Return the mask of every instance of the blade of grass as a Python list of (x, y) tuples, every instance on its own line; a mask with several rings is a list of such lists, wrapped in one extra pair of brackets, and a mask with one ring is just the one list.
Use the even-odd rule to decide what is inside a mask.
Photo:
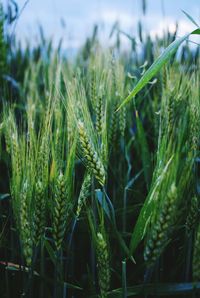
[(180, 45), (191, 35), (200, 35), (200, 28), (199, 28), (187, 34), (171, 43), (164, 51), (154, 62), (148, 69), (136, 85), (131, 92), (125, 99), (116, 111), (118, 111), (134, 97), (135, 97), (138, 92), (149, 82), (152, 78), (162, 67), (162, 66), (168, 62), (173, 54), (175, 54)]
[(194, 19), (191, 17), (193, 16), (191, 16), (186, 12), (183, 10), (182, 11), (191, 22), (196, 26), (197, 26), (198, 29), (200, 26), (200, 25), (198, 25)]
[(161, 174), (157, 179), (154, 186), (148, 196), (143, 206), (131, 237), (130, 246), (130, 251), (131, 255), (132, 255), (140, 242), (143, 238), (146, 232), (151, 216), (151, 212), (155, 203), (155, 201), (154, 196), (160, 184), (164, 178), (171, 163), (173, 158), (173, 156), (172, 156), (166, 165)]

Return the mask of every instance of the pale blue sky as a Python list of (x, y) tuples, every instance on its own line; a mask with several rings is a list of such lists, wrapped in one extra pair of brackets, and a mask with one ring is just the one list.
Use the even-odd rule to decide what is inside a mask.
[[(101, 28), (101, 41), (107, 42), (110, 29), (115, 21), (119, 19), (121, 29), (129, 33), (135, 34), (138, 20), (142, 17), (141, 6), (141, 0), (29, 0), (20, 18), (16, 27), (16, 33), (18, 38), (24, 42), (25, 38), (31, 41), (35, 40), (38, 32), (37, 24), (41, 24), (47, 37), (53, 37), (56, 44), (62, 36), (64, 40), (64, 47), (78, 48), (84, 41), (86, 36), (91, 34), (94, 23), (100, 24)], [(143, 18), (145, 28), (153, 36), (156, 34), (162, 34), (163, 30), (167, 25), (173, 31), (176, 20), (180, 22), (179, 36), (191, 30), (195, 27), (183, 14), (181, 8), (193, 16), (196, 21), (200, 24), (200, 0), (147, 0), (147, 13), (145, 18)], [(23, 7), (25, 0), (18, 0), (19, 8)], [(65, 29), (61, 25), (61, 19), (63, 19), (66, 25)], [(165, 16), (163, 16), (162, 8), (164, 5)], [(6, 4), (7, 0), (3, 0), (3, 3)], [(124, 43), (128, 42), (124, 38)]]

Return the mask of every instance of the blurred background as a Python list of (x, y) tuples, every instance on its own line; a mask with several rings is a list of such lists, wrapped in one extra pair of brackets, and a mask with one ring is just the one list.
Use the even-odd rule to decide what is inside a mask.
[[(199, 0), (148, 0), (144, 1), (140, 0), (50, 0), (31, 0), (27, 1), (19, 0), (17, 2), (20, 15), (16, 25), (15, 22), (10, 30), (15, 30), (16, 38), (25, 46), (26, 42), (33, 43), (37, 43), (38, 39), (39, 26), (43, 29), (46, 38), (53, 38), (53, 43), (56, 47), (62, 38), (62, 48), (68, 51), (75, 52), (84, 44), (86, 37), (91, 36), (94, 29), (94, 25), (98, 25), (98, 35), (102, 44), (105, 45), (112, 43), (112, 30), (116, 28), (132, 36), (137, 35), (139, 21), (142, 22), (143, 30), (153, 38), (157, 36), (161, 37), (167, 28), (172, 34), (175, 30), (177, 21), (179, 25), (177, 35), (180, 36), (192, 30), (194, 26), (187, 18), (182, 11), (183, 10), (189, 13), (196, 20), (200, 20), (200, 6)], [(123, 34), (121, 34), (121, 47), (125, 49), (131, 47), (130, 40)], [(8, 5), (9, 0), (3, 0), (4, 6)]]

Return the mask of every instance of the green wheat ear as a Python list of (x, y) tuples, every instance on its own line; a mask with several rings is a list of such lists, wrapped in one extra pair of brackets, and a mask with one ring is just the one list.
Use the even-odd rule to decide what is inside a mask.
[(192, 197), (191, 204), (188, 215), (186, 221), (186, 228), (188, 236), (192, 233), (191, 232), (195, 227), (198, 222), (199, 217), (200, 213), (200, 209), (199, 198), (198, 200), (197, 196), (193, 196), (195, 197)]
[(34, 244), (37, 246), (42, 238), (43, 234), (44, 234), (45, 222), (45, 213), (46, 209), (45, 196), (45, 188), (40, 180), (39, 179), (36, 183), (34, 197), (34, 212), (33, 225), (34, 237), (33, 235), (34, 240)]
[(190, 114), (191, 112), (190, 131), (190, 143), (191, 149), (196, 155), (196, 153), (199, 148), (199, 138), (200, 134), (199, 132), (200, 118), (199, 107), (199, 103), (197, 102), (193, 102), (191, 105), (191, 109)]
[(171, 136), (173, 132), (174, 124), (174, 114), (175, 116), (174, 107), (175, 107), (174, 100), (174, 96), (172, 91), (172, 95), (169, 95), (168, 102), (167, 110), (168, 118), (168, 132), (169, 136)]
[(28, 201), (30, 200), (30, 195), (31, 195), (28, 188), (28, 183), (29, 182), (25, 181), (22, 186), (21, 196), (20, 217), (20, 231), (22, 243), (23, 251), (25, 259), (27, 266), (31, 266), (32, 262), (33, 246), (32, 235), (32, 231), (30, 218), (29, 211), (29, 205)]
[(148, 267), (149, 267), (153, 266), (156, 261), (160, 256), (164, 249), (167, 243), (170, 231), (171, 230), (174, 223), (175, 217), (174, 219), (175, 213), (175, 203), (177, 196), (177, 190), (175, 185), (173, 184), (164, 202), (161, 210), (157, 217), (157, 219), (154, 223), (150, 232), (150, 236), (148, 240), (147, 241), (146, 246), (144, 252), (144, 259)]
[(96, 81), (96, 76), (94, 68), (93, 70), (92, 68), (91, 73), (90, 89), (90, 97), (91, 101), (95, 106), (97, 99), (97, 91), (96, 89), (97, 85), (96, 87), (97, 82)]
[(97, 233), (97, 259), (98, 273), (98, 277), (100, 292), (100, 296), (101, 298), (105, 298), (108, 297), (107, 292), (109, 291), (110, 285), (110, 270), (109, 257), (108, 246), (106, 241), (101, 233)]
[(102, 96), (98, 96), (97, 99), (96, 105), (95, 107), (96, 121), (95, 126), (96, 124), (96, 130), (99, 135), (102, 133), (103, 120), (104, 116), (103, 112), (104, 110), (103, 104), (103, 100)]
[(126, 125), (126, 107), (122, 107), (122, 108), (119, 112), (119, 129), (122, 137), (124, 137), (125, 133)]
[(83, 155), (85, 159), (88, 170), (95, 176), (99, 183), (103, 186), (105, 183), (105, 170), (100, 158), (94, 148), (94, 146), (88, 136), (85, 129), (84, 125), (82, 121), (79, 121), (78, 124), (78, 129), (80, 138), (81, 148), (82, 146)]
[(54, 242), (57, 250), (59, 250), (61, 247), (65, 232), (67, 221), (67, 220), (69, 209), (68, 201), (67, 184), (66, 180), (62, 172), (61, 172), (57, 175), (55, 183), (55, 189), (53, 195), (54, 206), (53, 207), (52, 230)]
[(80, 192), (78, 199), (78, 201), (76, 213), (76, 217), (79, 218), (81, 211), (86, 200), (89, 195), (90, 191), (91, 181), (92, 177), (91, 177), (90, 173), (87, 173), (85, 177), (84, 178), (83, 184), (82, 184)]

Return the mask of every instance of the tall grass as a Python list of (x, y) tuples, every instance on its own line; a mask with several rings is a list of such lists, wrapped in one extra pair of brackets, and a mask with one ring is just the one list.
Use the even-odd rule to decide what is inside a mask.
[[(198, 170), (200, 105), (199, 88), (199, 55), (188, 47), (190, 62), (182, 56), (176, 57), (157, 74), (158, 68), (145, 72), (160, 53), (162, 46), (170, 43), (176, 38), (168, 32), (163, 40), (146, 38), (139, 23), (139, 36), (143, 46), (143, 55), (139, 55), (134, 47), (130, 53), (121, 53), (119, 43), (117, 49), (103, 49), (99, 44), (96, 30), (72, 63), (60, 55), (60, 48), (55, 50), (41, 33), (41, 42), (37, 48), (24, 50), (14, 42), (9, 66), (10, 74), (17, 83), (2, 91), (0, 95), (3, 105), (0, 121), (1, 152), (0, 198), (1, 218), (0, 245), (1, 257), (0, 264), (2, 276), (0, 297), (16, 297), (21, 293), (28, 297), (121, 297), (149, 295), (156, 296), (156, 292), (171, 296), (176, 292), (182, 296), (187, 292), (191, 293), (200, 289), (198, 260), (199, 230), (199, 175)], [(13, 72), (12, 65), (22, 65), (19, 72)], [(124, 33), (115, 27), (117, 40)], [(2, 85), (8, 87), (5, 77), (1, 75)], [(146, 2), (143, 0), (143, 13), (146, 14)], [(0, 57), (0, 65), (6, 61)], [(195, 290), (191, 285), (196, 281)], [(134, 38), (128, 36), (132, 44)], [(3, 40), (0, 26), (0, 39)], [(155, 74), (157, 79), (150, 81)], [(124, 105), (124, 97), (128, 103)], [(176, 284), (162, 284), (166, 282)]]

